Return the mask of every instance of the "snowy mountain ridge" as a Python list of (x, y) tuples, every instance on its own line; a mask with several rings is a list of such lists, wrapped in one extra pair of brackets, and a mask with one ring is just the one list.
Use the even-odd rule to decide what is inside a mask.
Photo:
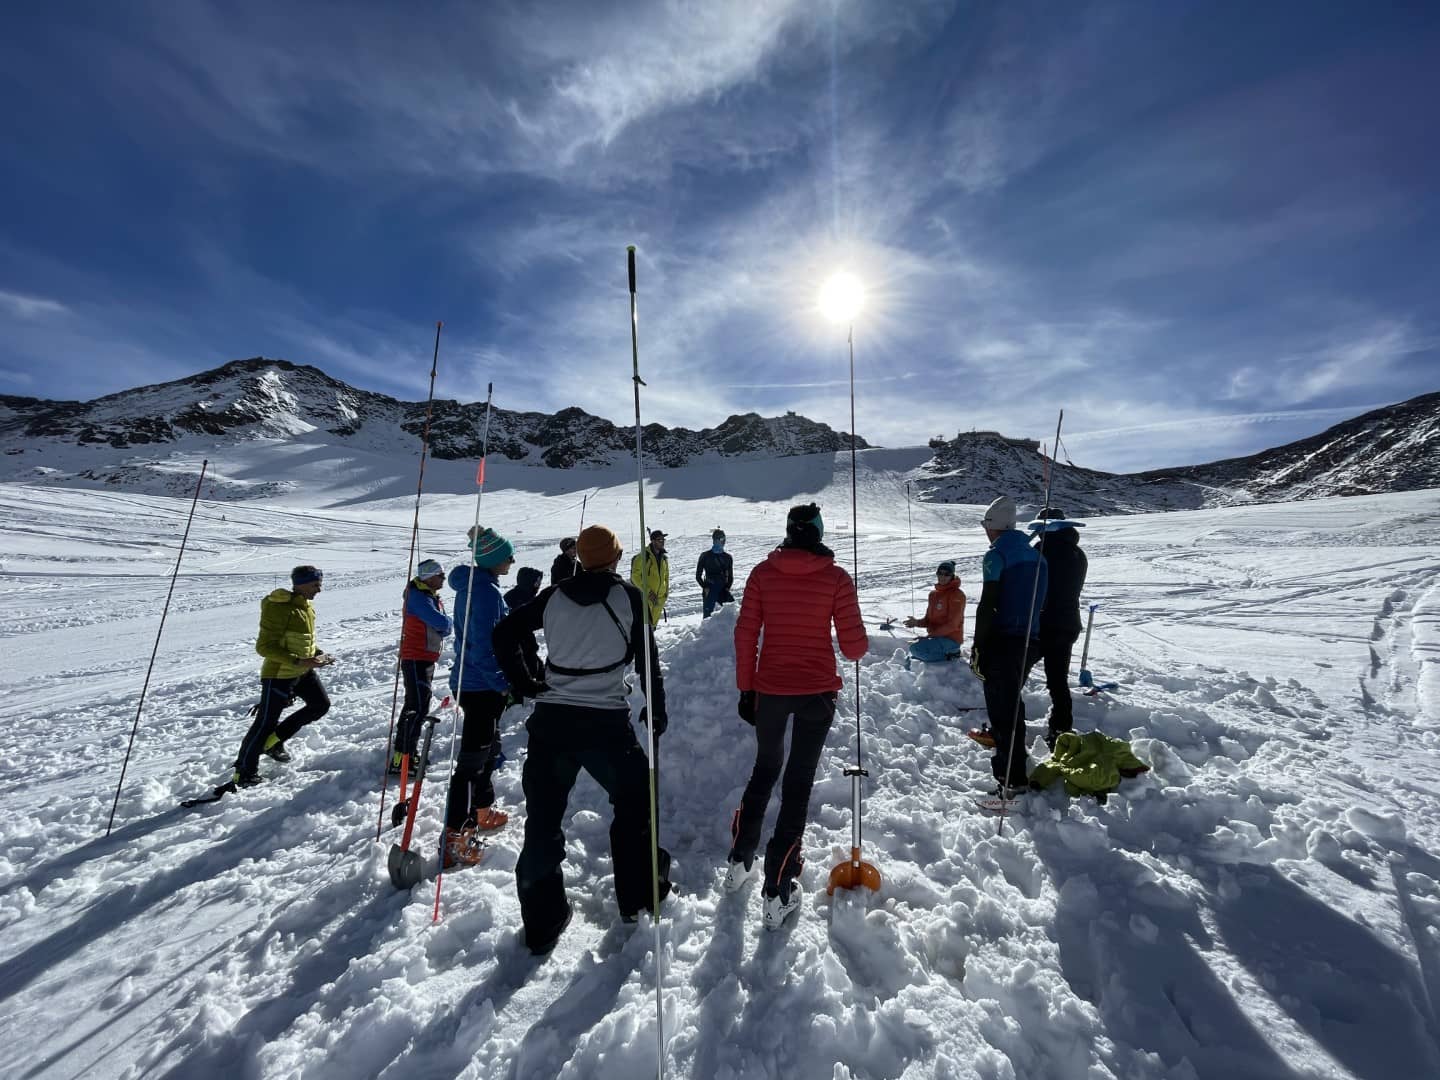
[[(127, 450), (207, 437), (231, 440), (292, 439), (324, 433), (357, 450), (417, 454), (426, 416), (425, 402), (403, 402), (383, 394), (357, 389), (311, 366), (253, 357), (179, 380), (125, 391), (85, 402), (0, 396), (0, 444), (11, 458), (62, 446)], [(751, 413), (731, 416), (717, 427), (699, 430), (651, 424), (643, 428), (647, 464), (676, 468), (711, 455), (732, 458), (788, 456), (849, 449), (850, 436), (796, 414), (767, 418)], [(555, 468), (608, 467), (633, 458), (634, 431), (573, 407), (551, 414), (494, 407), (490, 418), (489, 456)], [(437, 399), (431, 420), (430, 453), (442, 461), (480, 458), (486, 405)], [(11, 469), (5, 479), (28, 479)]]
[[(1341, 495), (1377, 494), (1440, 487), (1440, 393), (1431, 393), (1363, 414), (1308, 438), (1253, 454), (1199, 465), (1116, 474), (1078, 467), (1066, 461), (1057, 469), (1051, 500), (1069, 513), (1087, 515), (1212, 507), (1257, 502), (1285, 502)], [(1011, 492), (1023, 502), (1040, 503), (1048, 464), (1036, 440), (1010, 438), (993, 431), (962, 432), (950, 440), (933, 440), (934, 457), (917, 472), (917, 490), (921, 497), (934, 502), (988, 503), (997, 489)]]
[[(0, 480), (181, 494), (193, 487), (193, 469), (202, 455), (212, 459), (212, 498), (267, 498), (322, 483), (375, 497), (401, 480), (419, 451), (427, 406), (348, 386), (312, 366), (253, 357), (169, 383), (142, 387), (85, 402), (0, 396)], [(1119, 475), (1063, 463), (1054, 477), (1052, 502), (1075, 515), (1134, 513), (1413, 490), (1440, 485), (1440, 392), (1372, 411), (1303, 440), (1244, 457), (1190, 466)], [(921, 502), (985, 504), (1001, 491), (1012, 493), (1027, 509), (1041, 503), (1048, 463), (1037, 442), (986, 430), (931, 440), (929, 460), (918, 458), (902, 478)], [(748, 412), (701, 431), (650, 424), (643, 429), (647, 467), (671, 469), (703, 464), (834, 454), (849, 450), (850, 435), (793, 413), (767, 418)], [(629, 468), (634, 459), (634, 431), (572, 406), (553, 414), (494, 408), (489, 433), (489, 461), (576, 472), (601, 471)], [(480, 458), (485, 404), (436, 400), (431, 421), (430, 450), (438, 465)], [(758, 498), (726, 475), (725, 490)]]

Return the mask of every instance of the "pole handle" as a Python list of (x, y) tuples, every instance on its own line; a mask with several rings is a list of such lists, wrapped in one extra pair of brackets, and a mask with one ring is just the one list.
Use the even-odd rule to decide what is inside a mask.
[(636, 247), (633, 245), (627, 245), (627, 252), (629, 290), (632, 295), (636, 293)]

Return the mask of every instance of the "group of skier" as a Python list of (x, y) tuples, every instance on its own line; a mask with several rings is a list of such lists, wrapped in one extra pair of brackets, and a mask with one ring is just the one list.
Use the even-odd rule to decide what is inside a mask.
[[(514, 544), (490, 528), (471, 529), (468, 560), (448, 573), (435, 559), (423, 559), (405, 590), (399, 663), (405, 693), (387, 767), (399, 773), (415, 755), (445, 637), (455, 636), (449, 685), (464, 721), (445, 808), (444, 867), (479, 862), (486, 834), (506, 825), (509, 815), (495, 807), (494, 771), (502, 761), (500, 721), (507, 707), (533, 699), (522, 780), (526, 814), (516, 878), (526, 944), (537, 954), (549, 952), (572, 916), (563, 886), (564, 816), (570, 793), (582, 767), (605, 789), (615, 810), (610, 831), (617, 903), (627, 921), (669, 893), (669, 854), (651, 838), (649, 763), (629, 719), (630, 668), (646, 698), (639, 722), (649, 725), (656, 758), (668, 721), (665, 687), (653, 630), (665, 613), (669, 581), (665, 533), (654, 530), (623, 581), (618, 572), (622, 547), (611, 529), (594, 524), (562, 542), (544, 590), (539, 570), (521, 569), (521, 582), (502, 595), (500, 581), (516, 562)], [(835, 714), (840, 681), (831, 632), (845, 657), (857, 661), (868, 649), (854, 581), (825, 544), (821, 509), (812, 502), (789, 509), (784, 541), (748, 574), (734, 633), (738, 716), (756, 729), (756, 760), (732, 822), (725, 887), (732, 892), (761, 875), (764, 925), (776, 929), (798, 905), (803, 833), (816, 770)], [(1017, 529), (1015, 501), (1003, 496), (989, 506), (982, 522), (989, 541), (969, 665), (983, 683), (989, 726), (971, 737), (994, 748), (992, 767), (1003, 798), (1026, 785), (1025, 714), (1019, 691), (1032, 666), (1043, 659), (1053, 703), (1047, 741), (1071, 728), (1068, 665), (1079, 627), (1078, 598), (1087, 569), (1074, 523), (1050, 507), (1032, 524), (1033, 542)], [(259, 754), (287, 762), (284, 742), (330, 707), (316, 670), (330, 660), (315, 644), (313, 600), (323, 585), (323, 573), (311, 565), (293, 570), (290, 590), (278, 589), (263, 600), (257, 650), (264, 658), (261, 699), (235, 762), (234, 785), (257, 784)], [(911, 647), (912, 657), (931, 663), (956, 658), (961, 650), (966, 599), (952, 560), (940, 563), (924, 617), (905, 621), (928, 632)], [(732, 599), (733, 563), (719, 528), (695, 568), (705, 617)], [(764, 817), (777, 779), (782, 784), (778, 819), (759, 861)], [(439, 593), (446, 581), (455, 594), (453, 621)], [(281, 722), (281, 712), (297, 696), (305, 706)], [(544, 631), (544, 659), (536, 634)]]

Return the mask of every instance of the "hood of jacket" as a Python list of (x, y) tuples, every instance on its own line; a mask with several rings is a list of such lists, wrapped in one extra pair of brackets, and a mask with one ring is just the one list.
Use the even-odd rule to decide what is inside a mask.
[(309, 606), (309, 601), (288, 589), (278, 588), (264, 598), (264, 603), (291, 605), (302, 607)]
[(470, 575), (472, 568), (477, 575), (476, 582), (481, 585), (498, 582), (498, 576), (492, 570), (481, 567), (473, 567), (462, 564), (453, 568), (448, 577), (448, 583), (451, 589), (458, 593), (464, 593), (470, 586)]
[(820, 544), (818, 549), (794, 547), (780, 547), (771, 552), (766, 561), (785, 574), (803, 575), (815, 573), (834, 564), (834, 553)]
[(1068, 526), (1044, 534), (1044, 546), (1046, 551), (1059, 548), (1073, 548), (1079, 545), (1079, 534), (1077, 529), (1072, 526)]
[(618, 574), (607, 570), (583, 571), (555, 587), (572, 601), (583, 606), (598, 604), (606, 599), (615, 585), (624, 583)]

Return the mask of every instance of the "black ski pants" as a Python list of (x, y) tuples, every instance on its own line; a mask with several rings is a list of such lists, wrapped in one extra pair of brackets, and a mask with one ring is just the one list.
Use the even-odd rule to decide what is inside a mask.
[(1048, 727), (1051, 736), (1071, 731), (1073, 727), (1073, 707), (1069, 679), (1069, 674), (1074, 644), (1079, 634), (1051, 635), (1041, 634), (1040, 647), (1046, 684), (1052, 704)]
[(995, 740), (992, 770), (996, 780), (1023, 787), (1027, 783), (1028, 765), (1025, 710), (1022, 693), (1023, 683), (1040, 655), (1038, 643), (1033, 640), (1028, 643), (1022, 636), (995, 634), (978, 647), (979, 664), (984, 680), (984, 694), (991, 732)]
[[(606, 791), (614, 812), (609, 832), (617, 903), (623, 917), (653, 907), (648, 763), (631, 726), (628, 708), (615, 710), (539, 702), (528, 721), (529, 742), (522, 778), (526, 807), (523, 847), (516, 865), (517, 890), (527, 941), (550, 941), (568, 914), (562, 870), (565, 853), (564, 820), (570, 794), (582, 767)], [(668, 893), (669, 853), (659, 849), (661, 897)]]
[(404, 694), (404, 703), (398, 721), (395, 745), (395, 751), (413, 756), (416, 752), (423, 719), (428, 713), (433, 693), (434, 661), (404, 659), (399, 662)]
[[(311, 670), (297, 677), (262, 679), (262, 693), (254, 719), (241, 744), (234, 768), (244, 777), (256, 772), (260, 755), (269, 736), (274, 734), (283, 744), (303, 727), (326, 714), (330, 707), (330, 700), (316, 672)], [(281, 722), (279, 717), (297, 696), (305, 705)]]
[(507, 695), (498, 691), (462, 691), (458, 697), (463, 720), (459, 755), (452, 774), (446, 808), (446, 827), (458, 830), (475, 811), (493, 806), (495, 798), (492, 775), (501, 750), (499, 720), (507, 706)]
[[(765, 852), (764, 875), (767, 893), (788, 895), (789, 885), (803, 869), (802, 840), (815, 773), (836, 711), (836, 692), (805, 695), (758, 694), (755, 718), (757, 744), (756, 761), (733, 821), (731, 861), (747, 861), (755, 857), (769, 800), (783, 766), (780, 807), (775, 830)], [(788, 762), (785, 757), (785, 734), (792, 715), (794, 719)]]

